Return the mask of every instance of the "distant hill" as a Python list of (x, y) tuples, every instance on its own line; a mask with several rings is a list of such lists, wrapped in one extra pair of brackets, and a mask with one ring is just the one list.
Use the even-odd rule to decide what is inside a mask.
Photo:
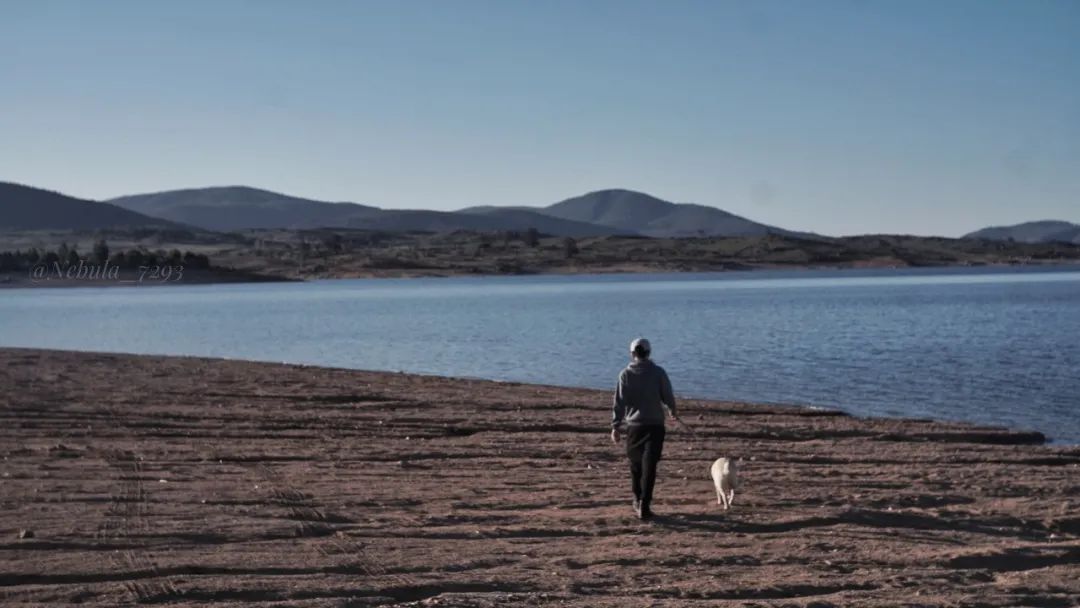
[(770, 234), (809, 237), (816, 236), (758, 223), (714, 207), (684, 203), (673, 203), (636, 191), (615, 189), (592, 192), (544, 207), (521, 207), (476, 206), (454, 211), (410, 210), (389, 210), (348, 202), (327, 202), (301, 198), (244, 186), (176, 190), (119, 197), (110, 202), (134, 211), (215, 231), (233, 231), (247, 229), (302, 229), (344, 227), (382, 230), (450, 232), (457, 230), (526, 230), (532, 227), (545, 234), (576, 237), (626, 235), (640, 235), (658, 237), (757, 236)]
[(452, 232), (461, 230), (488, 231), (506, 229), (503, 223), (494, 218), (478, 215), (450, 212), (412, 209), (408, 210), (385, 210), (350, 221), (348, 227), (374, 230), (397, 231)]
[(619, 234), (661, 237), (720, 236), (757, 236), (771, 234), (791, 236), (814, 237), (818, 235), (792, 231), (755, 222), (714, 207), (687, 203), (672, 203), (644, 193), (621, 189), (609, 189), (589, 193), (562, 201), (546, 207), (495, 207), (491, 206), (471, 207), (459, 211), (466, 213), (486, 213), (514, 211), (529, 211), (555, 218), (604, 227)]
[(149, 227), (172, 228), (185, 228), (172, 222), (135, 212), (112, 204), (81, 199), (42, 189), (8, 182), (0, 182), (0, 229), (25, 230), (92, 230), (110, 228)]
[(111, 198), (110, 202), (134, 211), (217, 231), (231, 231), (252, 228), (308, 228), (348, 226), (351, 221), (366, 214), (380, 212), (378, 208), (347, 202), (325, 202), (301, 198), (244, 186), (229, 186), (176, 190)]
[(1027, 243), (1041, 243), (1060, 242), (1080, 244), (1080, 225), (1063, 221), (1049, 220), (1044, 220), (1008, 226), (990, 227), (967, 234), (964, 238), (1012, 241)]
[(755, 222), (717, 208), (694, 204), (669, 202), (640, 192), (616, 189), (598, 191), (565, 200), (540, 210), (544, 214), (565, 219), (598, 224), (625, 231), (656, 237), (715, 236), (756, 236), (770, 234), (797, 236), (811, 236)]
[(633, 235), (637, 232), (599, 224), (566, 219), (548, 215), (541, 209), (518, 207), (473, 207), (472, 211), (462, 210), (453, 213), (460, 216), (469, 215), (485, 217), (499, 225), (512, 226), (519, 230), (534, 228), (542, 233), (560, 236), (578, 237), (593, 236)]
[(115, 198), (110, 201), (131, 210), (216, 231), (231, 231), (247, 229), (300, 229), (341, 227), (396, 231), (417, 231), (450, 232), (459, 230), (495, 231), (536, 229), (542, 233), (560, 236), (603, 236), (626, 233), (618, 229), (552, 217), (533, 210), (494, 207), (476, 208), (477, 212), (414, 210), (386, 210), (356, 203), (316, 201), (243, 186), (175, 190)]

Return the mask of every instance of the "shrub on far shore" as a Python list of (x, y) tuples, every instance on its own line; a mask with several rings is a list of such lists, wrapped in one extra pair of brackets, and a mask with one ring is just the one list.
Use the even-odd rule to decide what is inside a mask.
[(111, 265), (124, 269), (137, 269), (142, 266), (166, 265), (183, 266), (195, 270), (211, 269), (209, 256), (188, 251), (182, 253), (176, 248), (167, 253), (163, 250), (152, 252), (142, 249), (112, 252), (103, 238), (94, 244), (92, 252), (87, 255), (80, 254), (76, 247), (62, 243), (54, 250), (41, 250), (34, 248), (24, 251), (20, 250), (0, 252), (0, 271), (28, 271), (35, 265), (44, 264), (50, 267), (58, 263), (63, 269), (80, 263), (89, 264)]

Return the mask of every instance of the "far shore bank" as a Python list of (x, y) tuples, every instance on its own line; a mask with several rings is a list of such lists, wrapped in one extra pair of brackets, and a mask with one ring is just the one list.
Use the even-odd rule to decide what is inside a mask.
[(0, 289), (10, 288), (137, 287), (218, 284), (287, 282), (301, 282), (302, 280), (273, 275), (268, 275), (222, 268), (197, 270), (187, 269), (177, 272), (170, 271), (168, 275), (161, 273), (142, 272), (132, 269), (120, 269), (117, 273), (97, 272), (81, 276), (76, 272), (69, 272), (65, 269), (53, 270), (37, 275), (32, 271), (21, 273), (0, 273)]
[(183, 260), (191, 272), (210, 264), (217, 269), (197, 282), (224, 282), (270, 280), (314, 280), (348, 278), (391, 278), (581, 274), (712, 272), (758, 270), (839, 269), (858, 268), (1033, 267), (1080, 264), (1080, 245), (1068, 243), (1031, 243), (886, 234), (845, 237), (811, 237), (777, 234), (719, 237), (671, 237), (601, 236), (574, 238), (537, 235), (530, 239), (512, 232), (401, 232), (353, 229), (259, 229), (225, 234), (154, 231), (72, 231), (0, 233), (0, 279), (7, 277), (8, 286), (79, 285), (86, 283), (51, 275), (51, 281), (36, 280), (33, 274), (41, 259), (67, 259), (96, 250), (95, 260), (109, 250), (122, 267), (145, 268), (138, 258), (175, 267)]
[(1080, 260), (1066, 260), (1045, 262), (918, 265), (878, 264), (874, 263), (839, 265), (731, 265), (671, 268), (662, 266), (630, 265), (616, 265), (604, 267), (572, 267), (545, 269), (536, 271), (479, 273), (463, 271), (444, 272), (412, 269), (390, 270), (370, 270), (340, 274), (309, 276), (306, 280), (375, 279), (396, 278), (450, 278), (473, 277), (528, 276), (631, 275), (664, 274), (745, 273), (777, 271), (805, 272), (822, 271), (879, 270), (956, 270), (969, 269), (973, 270), (988, 269), (1052, 269), (1059, 268), (1063, 271), (1080, 270)]
[(318, 280), (447, 278), (528, 276), (641, 275), (653, 274), (746, 273), (777, 271), (808, 272), (819, 271), (940, 269), (945, 270), (1025, 269), (1036, 270), (1059, 269), (1063, 271), (1080, 270), (1080, 260), (1027, 263), (994, 263), (911, 266), (873, 263), (841, 265), (753, 265), (681, 268), (656, 267), (643, 265), (613, 265), (602, 267), (579, 267), (549, 268), (535, 271), (493, 272), (471, 272), (462, 270), (438, 271), (415, 269), (370, 269), (338, 273), (289, 276), (285, 274), (262, 274), (257, 271), (224, 269), (188, 271), (182, 280), (140, 277), (135, 271), (125, 271), (120, 278), (79, 278), (60, 275), (41, 278), (10, 273), (0, 275), (0, 288), (48, 288), (187, 285), (248, 283), (303, 282)]
[[(0, 510), (0, 593), (7, 601), (107, 606), (135, 602), (279, 602), (308, 605), (618, 606), (641, 601), (666, 605), (904, 606), (908, 605), (1069, 606), (1080, 596), (1080, 447), (1040, 445), (1041, 435), (988, 427), (921, 420), (859, 418), (828, 410), (688, 399), (680, 407), (694, 434), (669, 426), (654, 508), (659, 517), (646, 524), (632, 518), (624, 455), (606, 436), (611, 396), (607, 391), (229, 360), (0, 348), (0, 470), (5, 509)], [(707, 467), (718, 456), (741, 457), (741, 484), (730, 512), (718, 507)]]

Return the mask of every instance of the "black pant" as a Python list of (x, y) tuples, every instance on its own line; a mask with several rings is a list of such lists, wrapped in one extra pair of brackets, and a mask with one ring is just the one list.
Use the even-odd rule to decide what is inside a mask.
[(656, 476), (658, 462), (661, 458), (665, 434), (665, 429), (663, 425), (634, 425), (627, 428), (627, 455), (630, 461), (630, 468), (632, 480), (632, 488), (635, 499), (640, 501), (643, 510), (647, 510), (651, 503)]

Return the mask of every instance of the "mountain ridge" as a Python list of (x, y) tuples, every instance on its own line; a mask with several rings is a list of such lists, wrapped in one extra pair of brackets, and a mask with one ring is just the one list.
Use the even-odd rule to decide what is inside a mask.
[(623, 233), (610, 228), (544, 216), (531, 211), (493, 208), (490, 212), (478, 213), (416, 209), (401, 210), (387, 209), (350, 202), (332, 202), (303, 198), (247, 186), (216, 186), (204, 188), (191, 188), (115, 197), (110, 202), (139, 212), (193, 224), (209, 230), (224, 231), (275, 228), (299, 229), (322, 228), (360, 228), (391, 231), (524, 230), (531, 228), (561, 236), (599, 236)]
[(245, 186), (219, 186), (165, 191), (112, 198), (109, 202), (143, 213), (219, 231), (266, 228), (325, 228), (340, 227), (403, 230), (449, 231), (458, 230), (525, 230), (532, 228), (547, 234), (576, 237), (619, 235), (638, 235), (662, 237), (695, 236), (748, 236), (770, 234), (817, 236), (759, 223), (714, 207), (688, 203), (673, 203), (645, 193), (623, 189), (597, 190), (545, 206), (475, 206), (452, 211), (383, 209), (355, 203), (318, 201)]
[(588, 192), (538, 209), (542, 213), (565, 219), (597, 224), (646, 236), (661, 237), (740, 236), (754, 236), (772, 234), (806, 237), (818, 237), (816, 235), (759, 223), (718, 208), (694, 203), (674, 203), (644, 192), (618, 188), (611, 188)]
[[(43, 188), (10, 182), (0, 182), (0, 203), (5, 211), (0, 227), (14, 229), (71, 228), (75, 229), (122, 226), (196, 227), (219, 232), (272, 228), (300, 229), (319, 228), (352, 228), (398, 231), (523, 231), (532, 228), (547, 235), (576, 237), (605, 236), (691, 237), (784, 235), (805, 238), (833, 238), (760, 223), (716, 207), (692, 203), (674, 203), (643, 192), (618, 188), (596, 190), (543, 206), (472, 206), (450, 211), (419, 209), (388, 209), (347, 201), (322, 201), (241, 185), (187, 188), (121, 196), (101, 201), (82, 199)], [(986, 227), (961, 236), (966, 239), (1009, 240), (1032, 243), (1060, 242), (1080, 244), (1080, 224), (1059, 220), (1041, 220), (1017, 224)]]
[(169, 190), (111, 198), (108, 202), (140, 213), (191, 224), (210, 230), (223, 231), (269, 228), (313, 228), (336, 225), (346, 225), (350, 218), (380, 211), (376, 207), (350, 202), (330, 202), (289, 195), (249, 186), (233, 185)]
[(0, 182), (0, 228), (15, 230), (81, 230), (126, 227), (153, 227), (173, 229), (188, 229), (185, 225), (130, 210), (110, 203), (77, 198), (55, 191), (13, 182)]
[(1080, 244), (1080, 225), (1062, 220), (1039, 220), (1010, 225), (988, 227), (966, 234), (962, 238), (1025, 242), (1026, 243), (1043, 243), (1060, 242), (1076, 244)]

